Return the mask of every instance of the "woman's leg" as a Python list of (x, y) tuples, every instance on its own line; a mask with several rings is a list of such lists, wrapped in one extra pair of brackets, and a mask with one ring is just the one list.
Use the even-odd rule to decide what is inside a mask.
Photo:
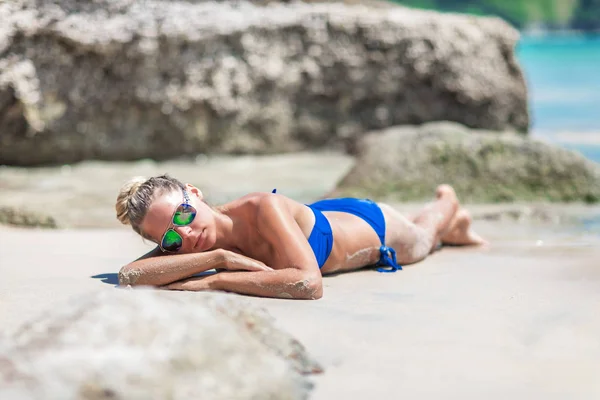
[(436, 199), (427, 205), (410, 220), (387, 204), (379, 204), (385, 217), (386, 223), (386, 245), (396, 250), (397, 259), (400, 264), (410, 264), (422, 260), (435, 248), (445, 235), (450, 234), (451, 223), (458, 221), (454, 218), (460, 206), (454, 190), (448, 185), (440, 185), (436, 191)]

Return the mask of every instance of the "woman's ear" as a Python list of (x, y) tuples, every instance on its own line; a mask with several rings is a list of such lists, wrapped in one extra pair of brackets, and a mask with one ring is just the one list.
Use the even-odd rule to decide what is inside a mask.
[(198, 198), (200, 199), (198, 200), (203, 200), (203, 194), (201, 190), (194, 186), (188, 183), (187, 185), (186, 183), (186, 190), (190, 193)]

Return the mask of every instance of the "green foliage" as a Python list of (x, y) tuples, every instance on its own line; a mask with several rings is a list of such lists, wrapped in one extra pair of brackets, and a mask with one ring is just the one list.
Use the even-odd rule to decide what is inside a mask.
[(490, 15), (499, 16), (519, 28), (524, 28), (532, 26), (542, 26), (550, 28), (571, 28), (587, 30), (600, 29), (600, 0), (461, 0), (391, 0), (397, 3), (413, 7), (443, 11), (467, 13), (478, 15)]
[(599, 29), (600, 25), (600, 0), (580, 0), (579, 3), (580, 3), (578, 8), (574, 14), (572, 24), (575, 29), (588, 30)]

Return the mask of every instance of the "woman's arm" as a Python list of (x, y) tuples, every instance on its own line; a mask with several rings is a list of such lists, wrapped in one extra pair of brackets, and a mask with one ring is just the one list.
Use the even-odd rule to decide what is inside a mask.
[(118, 282), (122, 285), (140, 285), (163, 286), (215, 268), (221, 268), (231, 270), (262, 271), (272, 270), (260, 262), (244, 256), (220, 249), (200, 253), (165, 255), (158, 248), (120, 269)]
[(166, 289), (179, 290), (220, 290), (258, 296), (267, 297), (306, 299), (319, 299), (322, 295), (322, 277), (312, 250), (296, 221), (285, 198), (281, 196), (267, 196), (259, 203), (257, 215), (257, 229), (262, 238), (272, 247), (272, 271), (242, 272), (227, 272), (205, 277), (191, 278), (165, 286)]
[(162, 288), (172, 290), (186, 290), (190, 291), (219, 290), (263, 297), (297, 299), (318, 299), (322, 297), (322, 291), (321, 276), (312, 277), (299, 269), (293, 268), (278, 270), (250, 272), (224, 272), (209, 276), (203, 277), (191, 278), (169, 284)]

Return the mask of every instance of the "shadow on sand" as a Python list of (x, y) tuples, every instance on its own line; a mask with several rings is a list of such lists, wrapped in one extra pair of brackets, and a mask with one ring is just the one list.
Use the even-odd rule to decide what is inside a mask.
[(118, 279), (118, 274), (116, 273), (102, 273), (104, 274), (100, 274), (92, 276), (90, 278), (99, 279), (104, 283), (113, 285), (117, 285), (119, 284)]
[[(99, 279), (104, 283), (119, 286), (118, 275), (117, 273), (104, 273), (102, 274), (98, 274), (90, 277), (95, 279)], [(216, 272), (213, 268), (213, 270), (204, 271), (204, 272), (191, 276), (193, 277), (199, 277), (211, 275), (216, 273)]]

